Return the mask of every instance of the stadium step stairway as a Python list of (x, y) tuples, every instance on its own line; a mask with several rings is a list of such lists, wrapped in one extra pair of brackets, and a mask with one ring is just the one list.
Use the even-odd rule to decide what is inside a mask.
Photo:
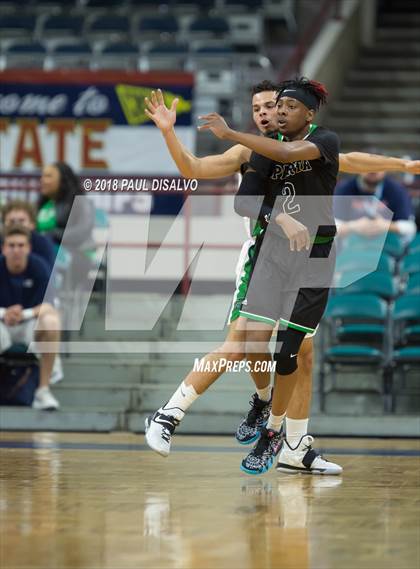
[(346, 117), (354, 119), (355, 115), (359, 118), (383, 118), (387, 117), (395, 119), (398, 118), (420, 118), (420, 110), (419, 105), (415, 102), (408, 102), (404, 105), (398, 106), (388, 100), (387, 101), (367, 102), (357, 102), (337, 100), (331, 104), (330, 110), (329, 119)]
[[(339, 131), (343, 150), (359, 148), (366, 146), (379, 147), (389, 153), (400, 155), (409, 154), (418, 155), (418, 133), (420, 121), (420, 108), (417, 102), (420, 85), (420, 43), (419, 39), (420, 3), (414, 2), (407, 5), (403, 2), (393, 3), (391, 7), (389, 2), (381, 4), (374, 44), (370, 47), (361, 49), (356, 65), (349, 71), (339, 99), (330, 106), (326, 122), (332, 128)], [(354, 124), (354, 117), (357, 117), (357, 130)], [(394, 90), (396, 81), (399, 89)]]
[[(370, 130), (392, 132), (396, 131), (400, 133), (403, 129), (406, 132), (415, 133), (420, 130), (420, 114), (419, 117), (409, 118), (387, 118), (383, 117), (375, 118), (371, 117), (363, 118), (359, 118), (357, 123), (359, 128)], [(343, 129), (350, 130), (354, 127), (354, 118), (350, 117), (341, 117), (337, 116), (329, 119), (329, 127), (334, 130), (339, 132)], [(419, 92), (420, 90), (420, 82), (419, 84)]]
[[(393, 73), (391, 78), (388, 72), (379, 70), (377, 71), (359, 70), (351, 71), (348, 75), (348, 82), (358, 87), (361, 83), (364, 85), (371, 84), (377, 87), (384, 84), (388, 86), (395, 86), (395, 82), (402, 82), (408, 86), (414, 85), (418, 86), (420, 83), (420, 78), (418, 74), (414, 74), (409, 71), (397, 71)], [(415, 45), (419, 48), (416, 51), (418, 56), (420, 56), (420, 43)]]

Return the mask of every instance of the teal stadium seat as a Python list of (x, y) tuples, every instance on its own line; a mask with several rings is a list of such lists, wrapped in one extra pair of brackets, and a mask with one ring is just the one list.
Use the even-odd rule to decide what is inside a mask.
[(387, 302), (375, 294), (353, 294), (340, 294), (330, 297), (325, 315), (325, 322), (327, 329), (323, 328), (321, 339), (323, 346), (320, 369), (321, 410), (325, 409), (325, 397), (327, 392), (325, 386), (328, 369), (332, 377), (332, 387), (329, 391), (335, 390), (335, 378), (337, 370), (345, 372), (354, 371), (354, 367), (381, 370), (383, 375), (383, 384), (381, 392), (385, 395), (384, 402), (388, 407), (388, 381), (386, 373), (390, 349), (389, 312)]
[(401, 267), (399, 272), (404, 275), (406, 274), (410, 275), (412, 273), (416, 273), (420, 272), (420, 255), (416, 253), (410, 253), (402, 259)]
[(412, 294), (420, 294), (420, 272), (415, 272), (417, 273), (411, 273), (409, 276), (406, 287), (406, 292)]
[(396, 344), (403, 345), (412, 344), (418, 342), (418, 335), (420, 324), (420, 296), (417, 294), (411, 293), (407, 293), (396, 300), (393, 310), (392, 315), (393, 322), (395, 323), (395, 332), (394, 336)]
[[(332, 330), (335, 342), (341, 342), (374, 343), (380, 346), (383, 344), (384, 338), (387, 331), (387, 314), (388, 312), (386, 302), (378, 296), (371, 294), (347, 294), (330, 298), (327, 308), (325, 317), (330, 320), (332, 326)], [(366, 355), (366, 351), (362, 350), (360, 354), (362, 358)], [(328, 360), (329, 355), (328, 350), (326, 355)]]
[(418, 249), (416, 248), (420, 247), (420, 233), (419, 231), (411, 242), (410, 242), (408, 250), (409, 254), (413, 249)]
[(336, 294), (374, 294), (388, 301), (390, 301), (398, 295), (398, 288), (395, 279), (387, 272), (382, 272), (376, 271), (358, 279), (358, 274), (354, 272), (350, 272), (342, 273), (338, 278), (334, 292)]
[[(351, 234), (347, 239), (345, 247), (351, 250), (360, 249), (371, 251), (375, 251), (382, 247), (383, 237), (374, 237), (370, 238), (355, 234)], [(392, 257), (399, 258), (403, 255), (406, 249), (406, 245), (401, 237), (395, 233), (388, 232), (383, 247), (383, 251)]]
[(351, 250), (346, 248), (346, 249), (337, 255), (336, 268), (336, 272), (358, 272), (362, 274), (367, 271), (373, 271), (386, 272), (390, 274), (394, 273), (396, 264), (394, 258), (385, 253), (380, 256), (378, 261), (378, 256), (376, 251), (366, 250), (361, 249)]
[(392, 354), (392, 363), (391, 367), (392, 383), (392, 409), (395, 409), (396, 382), (394, 380), (394, 371), (402, 380), (404, 386), (406, 375), (409, 371), (420, 369), (420, 294), (411, 292), (405, 294), (396, 300), (392, 313), (392, 319), (394, 323), (394, 348)]

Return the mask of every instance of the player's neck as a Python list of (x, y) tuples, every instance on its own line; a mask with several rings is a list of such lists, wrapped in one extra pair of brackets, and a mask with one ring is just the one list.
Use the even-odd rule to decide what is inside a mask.
[(291, 133), (284, 136), (284, 138), (290, 141), (302, 140), (303, 139), (309, 134), (311, 128), (311, 124), (310, 123), (305, 125), (303, 129), (302, 129), (296, 133)]

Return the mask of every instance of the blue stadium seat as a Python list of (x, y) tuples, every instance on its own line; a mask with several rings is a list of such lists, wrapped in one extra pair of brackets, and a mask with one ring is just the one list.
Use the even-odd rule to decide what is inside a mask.
[(6, 63), (6, 68), (44, 68), (45, 59), (47, 52), (44, 46), (37, 42), (23, 42), (21, 43), (15, 43), (9, 46), (5, 49)]
[(210, 9), (215, 8), (215, 0), (172, 0), (170, 3), (171, 7), (175, 9), (186, 8), (193, 8), (196, 10), (205, 11)]
[(139, 50), (137, 46), (131, 43), (127, 42), (112, 42), (104, 47), (101, 52), (101, 54), (106, 55), (139, 55)]
[[(220, 40), (209, 39), (207, 40), (200, 40), (192, 42), (189, 61), (190, 68), (195, 70), (197, 77), (197, 82), (200, 80), (199, 92), (207, 93), (213, 89), (210, 83), (214, 80), (217, 84), (216, 88), (218, 91), (220, 80), (217, 76), (224, 72), (231, 72), (235, 56), (234, 52), (231, 46)], [(229, 79), (229, 90), (232, 91), (232, 81)], [(209, 76), (204, 77), (205, 72), (209, 72)]]
[(45, 13), (45, 11), (52, 12), (66, 11), (67, 12), (72, 9), (76, 7), (78, 3), (78, 0), (37, 0), (34, 4), (35, 9), (39, 13)]
[(143, 58), (142, 70), (183, 70), (189, 53), (188, 46), (185, 44), (180, 44), (169, 42), (154, 42), (149, 45), (147, 52)]
[(11, 37), (28, 36), (34, 33), (36, 22), (36, 17), (32, 15), (4, 15), (0, 17), (0, 35), (2, 38)]
[(103, 47), (100, 53), (95, 55), (95, 66), (99, 69), (118, 69), (135, 70), (138, 66), (138, 60), (140, 55), (138, 46), (128, 42), (111, 42)]
[(219, 46), (211, 45), (203, 46), (199, 47), (192, 52), (192, 55), (220, 56), (230, 55), (234, 53), (232, 47), (227, 45), (217, 45)]
[(127, 16), (114, 15), (99, 15), (91, 22), (88, 28), (88, 33), (94, 35), (101, 35), (108, 36), (108, 34), (128, 35), (130, 31), (130, 21)]
[(179, 30), (179, 26), (178, 22), (176, 18), (168, 15), (169, 16), (145, 16), (139, 20), (138, 29), (139, 33), (150, 32), (172, 34), (176, 34)]
[(179, 43), (175, 44), (164, 42), (158, 42), (151, 45), (148, 50), (148, 54), (168, 54), (166, 55), (175, 54), (187, 55), (189, 53), (188, 46), (185, 44)]
[(230, 11), (231, 9), (255, 11), (260, 10), (263, 6), (263, 0), (223, 0), (224, 8)]
[(47, 52), (45, 47), (41, 43), (37, 42), (26, 42), (24, 43), (15, 43), (9, 46), (5, 51), (6, 55), (12, 54), (15, 55), (23, 55), (27, 56), (31, 54), (38, 55), (42, 55), (44, 56)]
[(225, 18), (219, 17), (214, 17), (200, 16), (194, 19), (193, 19), (189, 26), (189, 32), (192, 34), (208, 34), (212, 36), (221, 36), (225, 35), (229, 33), (229, 26), (228, 22)]
[(58, 45), (54, 48), (53, 53), (55, 55), (74, 55), (87, 54), (92, 55), (92, 51), (90, 45), (85, 42), (74, 44), (66, 44)]
[(42, 35), (46, 34), (49, 36), (56, 35), (61, 38), (64, 35), (79, 36), (82, 30), (84, 22), (84, 18), (82, 16), (54, 15), (50, 15), (44, 22), (42, 29)]
[(52, 55), (53, 68), (62, 68), (79, 69), (88, 68), (92, 61), (93, 53), (89, 44), (85, 42), (79, 42), (81, 43), (68, 44), (68, 43), (56, 45), (53, 50)]
[(110, 9), (115, 9), (120, 7), (124, 3), (120, 0), (88, 0), (86, 7), (89, 9), (89, 8)]

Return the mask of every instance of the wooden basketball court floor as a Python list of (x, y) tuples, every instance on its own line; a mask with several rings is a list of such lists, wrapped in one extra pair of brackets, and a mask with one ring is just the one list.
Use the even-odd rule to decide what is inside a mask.
[(339, 477), (278, 474), (274, 469), (260, 477), (247, 476), (238, 469), (245, 450), (228, 437), (195, 437), (177, 436), (171, 457), (163, 459), (146, 448), (143, 437), (130, 434), (9, 433), (0, 435), (0, 565), (2, 569), (60, 569), (126, 568), (147, 569), (171, 568), (184, 569), (418, 569), (420, 565), (420, 446), (418, 440), (318, 439), (315, 443), (332, 459), (343, 465), (344, 473)]

